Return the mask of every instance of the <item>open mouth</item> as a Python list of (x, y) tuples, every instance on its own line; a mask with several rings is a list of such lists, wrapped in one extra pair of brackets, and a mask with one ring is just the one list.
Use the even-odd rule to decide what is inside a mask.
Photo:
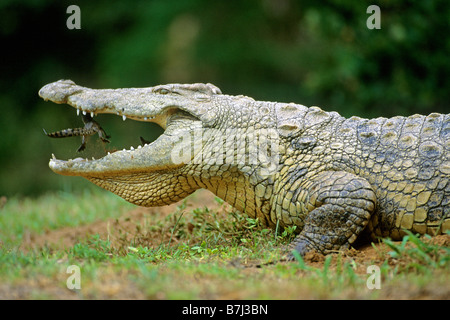
[[(73, 159), (65, 160), (57, 159), (53, 153), (48, 166), (55, 172), (64, 175), (74, 175), (95, 177), (120, 173), (129, 173), (165, 170), (180, 165), (174, 164), (171, 158), (171, 151), (179, 141), (182, 134), (186, 132), (181, 129), (182, 123), (195, 122), (201, 121), (194, 116), (177, 108), (174, 107), (166, 109), (158, 115), (148, 116), (131, 116), (117, 112), (116, 114), (121, 117), (123, 121), (127, 121), (131, 120), (156, 123), (164, 130), (155, 140), (150, 142), (144, 136), (139, 136), (139, 140), (140, 144), (135, 147), (131, 146), (120, 150), (115, 150), (105, 151), (104, 157), (90, 159), (81, 157), (77, 157)], [(105, 144), (110, 141), (103, 138), (109, 137), (99, 123), (95, 119), (94, 111), (89, 113), (77, 108), (77, 115), (82, 115), (85, 123), (85, 128), (78, 128), (82, 134), (73, 134), (74, 129), (68, 129), (53, 133), (46, 133), (49, 136), (61, 135), (57, 137), (82, 136), (82, 145), (90, 142), (85, 141), (83, 134), (90, 135), (99, 135)], [(97, 137), (91, 137), (92, 140)]]
[[(78, 128), (70, 128), (50, 133), (43, 129), (44, 133), (49, 137), (54, 138), (81, 137), (82, 143), (76, 152), (81, 152), (85, 150), (87, 142), (87, 138), (90, 136), (95, 136), (98, 134), (99, 139), (104, 143), (110, 143), (111, 136), (109, 136), (100, 124), (94, 118), (94, 112), (89, 113), (82, 111), (81, 117), (84, 123), (84, 127)], [(152, 142), (147, 140), (140, 135), (140, 144), (137, 148), (139, 149), (146, 146)], [(148, 122), (153, 122), (154, 117), (145, 117), (143, 121)], [(109, 150), (108, 154), (118, 151), (118, 149), (113, 149), (109, 148), (104, 151)], [(80, 157), (71, 160), (81, 161), (83, 160), (88, 161), (87, 157), (84, 159)], [(123, 122), (127, 119), (125, 115), (122, 115)], [(128, 151), (133, 151), (135, 147), (131, 146)], [(80, 109), (77, 109), (77, 116), (80, 116)], [(127, 149), (123, 147), (123, 151), (127, 151)], [(52, 159), (56, 159), (53, 153)]]

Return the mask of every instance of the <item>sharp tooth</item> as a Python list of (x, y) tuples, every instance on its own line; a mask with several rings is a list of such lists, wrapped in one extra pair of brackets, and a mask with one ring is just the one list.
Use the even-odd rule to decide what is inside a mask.
[(86, 115), (86, 111), (82, 110), (84, 111), (82, 111), (83, 115)]
[(124, 115), (122, 115), (123, 122), (124, 121), (126, 120), (126, 116)]
[(95, 160), (94, 156), (93, 158), (92, 156), (92, 160)]
[(138, 149), (141, 149), (143, 147), (140, 145), (138, 145)]
[(94, 112), (92, 112), (90, 113), (91, 117), (94, 117)]
[(110, 152), (107, 152), (108, 155), (110, 155)]
[(77, 109), (77, 115), (78, 117), (80, 113), (80, 109)]
[(123, 151), (127, 151), (124, 147)]
[(146, 117), (144, 117), (144, 120), (147, 121), (149, 119)]
[(131, 145), (130, 150), (132, 150), (133, 152), (134, 148), (133, 145), (132, 147)]
[(52, 159), (55, 160), (56, 160), (56, 158), (54, 154), (52, 152)]

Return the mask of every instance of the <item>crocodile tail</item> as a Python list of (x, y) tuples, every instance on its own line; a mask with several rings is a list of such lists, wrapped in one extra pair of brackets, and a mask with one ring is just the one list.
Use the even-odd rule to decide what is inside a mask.
[(83, 129), (85, 128), (77, 128), (71, 129), (73, 128), (70, 128), (66, 129), (54, 132), (48, 133), (47, 133), (45, 129), (43, 129), (45, 134), (50, 137), (55, 138), (60, 138), (76, 136), (88, 135), (93, 134), (88, 130)]

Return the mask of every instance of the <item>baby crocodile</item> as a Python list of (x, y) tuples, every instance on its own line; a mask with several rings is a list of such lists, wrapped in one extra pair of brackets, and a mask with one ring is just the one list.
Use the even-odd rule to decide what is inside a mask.
[(96, 133), (98, 133), (101, 140), (106, 143), (111, 142), (107, 139), (110, 138), (103, 129), (97, 122), (93, 120), (92, 116), (88, 114), (83, 114), (82, 119), (85, 124), (83, 128), (73, 128), (75, 129), (70, 128), (50, 133), (47, 133), (45, 129), (43, 129), (45, 134), (50, 137), (55, 138), (60, 138), (76, 136), (82, 136), (82, 142), (80, 146), (77, 150), (78, 153), (84, 150), (86, 146), (86, 136), (93, 135)]

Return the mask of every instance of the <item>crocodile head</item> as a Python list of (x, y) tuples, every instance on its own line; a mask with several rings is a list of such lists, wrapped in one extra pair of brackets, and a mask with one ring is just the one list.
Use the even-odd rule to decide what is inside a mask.
[[(220, 89), (211, 84), (173, 84), (144, 88), (108, 89), (92, 89), (79, 86), (69, 80), (61, 80), (44, 86), (39, 92), (41, 98), (60, 104), (67, 104), (77, 109), (77, 113), (81, 112), (93, 115), (104, 113), (116, 114), (124, 119), (157, 123), (164, 129), (164, 133), (154, 142), (139, 147), (108, 154), (99, 159), (88, 160), (79, 158), (67, 161), (57, 159), (53, 156), (48, 165), (56, 173), (64, 175), (81, 176), (135, 204), (146, 206), (157, 206), (172, 203), (181, 199), (205, 185), (199, 185), (197, 178), (204, 174), (206, 169), (203, 163), (192, 161), (199, 152), (205, 154), (205, 146), (209, 145), (211, 150), (215, 146), (207, 140), (214, 137), (210, 134), (206, 140), (203, 134), (200, 144), (196, 142), (196, 133), (215, 128), (247, 127), (250, 118), (260, 126), (263, 121), (242, 107), (254, 99), (243, 97), (238, 97), (222, 95)], [(210, 171), (205, 174), (209, 176), (215, 175)], [(270, 111), (261, 110), (263, 114)], [(236, 104), (236, 98), (241, 102)]]

